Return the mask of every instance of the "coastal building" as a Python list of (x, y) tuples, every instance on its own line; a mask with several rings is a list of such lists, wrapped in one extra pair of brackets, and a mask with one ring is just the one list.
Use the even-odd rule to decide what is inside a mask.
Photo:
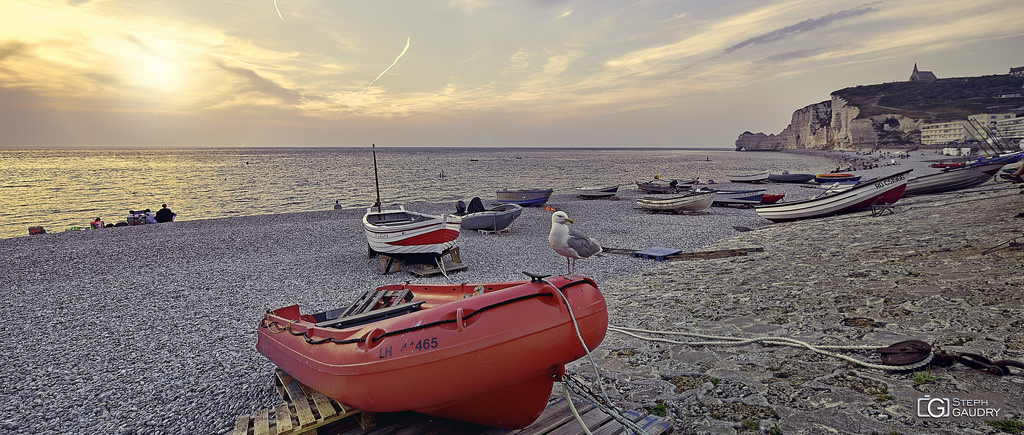
[(919, 81), (929, 82), (937, 80), (936, 75), (930, 71), (919, 71), (916, 63), (915, 62), (913, 71), (909, 79), (910, 82)]
[(1016, 135), (1021, 135), (1019, 129), (1024, 128), (1024, 118), (1017, 118), (1015, 113), (1002, 113), (996, 114), (982, 113), (967, 116), (967, 120), (936, 123), (926, 123), (921, 125), (921, 144), (926, 145), (943, 145), (953, 143), (962, 143), (966, 141), (996, 139), (1009, 139), (1009, 131), (1014, 131)]
[(998, 121), (996, 125), (996, 129), (1001, 137), (1012, 144), (1017, 144), (1018, 147), (1024, 146), (1024, 116), (1019, 117), (1015, 117)]
[(1003, 113), (997, 114), (981, 113), (981, 114), (968, 115), (968, 119), (989, 128), (995, 128), (999, 120), (1006, 120), (1015, 118), (1015, 113)]
[(1009, 75), (1013, 77), (1024, 77), (1024, 66), (1020, 67), (1018, 67), (1010, 68)]
[(967, 137), (967, 131), (964, 125), (964, 121), (951, 121), (953, 122), (931, 123), (922, 124), (920, 128), (921, 134), (921, 143), (924, 145), (943, 145), (951, 143), (962, 143)]

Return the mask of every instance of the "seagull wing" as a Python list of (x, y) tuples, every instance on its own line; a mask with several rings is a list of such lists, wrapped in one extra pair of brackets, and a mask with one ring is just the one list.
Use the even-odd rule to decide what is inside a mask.
[(602, 248), (596, 240), (588, 237), (582, 233), (570, 227), (569, 230), (569, 237), (567, 243), (569, 247), (576, 251), (576, 252), (581, 258), (585, 258), (602, 253)]

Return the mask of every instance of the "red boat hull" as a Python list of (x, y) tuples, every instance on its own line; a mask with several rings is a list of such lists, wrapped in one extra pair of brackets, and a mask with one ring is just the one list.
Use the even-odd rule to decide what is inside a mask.
[[(579, 277), (553, 277), (544, 282), (443, 285), (402, 285), (382, 287), (378, 291), (410, 290), (414, 296), (410, 304), (423, 301), (421, 310), (362, 325), (341, 329), (317, 326), (312, 315), (300, 315), (297, 306), (285, 307), (266, 314), (258, 329), (257, 349), (291, 376), (327, 396), (361, 410), (375, 412), (416, 411), (431, 415), (504, 428), (524, 428), (543, 412), (554, 381), (564, 369), (564, 365), (585, 355), (569, 313), (571, 309), (588, 349), (593, 349), (603, 340), (607, 327), (607, 312), (604, 299), (593, 280)], [(568, 308), (558, 289), (569, 301)]]

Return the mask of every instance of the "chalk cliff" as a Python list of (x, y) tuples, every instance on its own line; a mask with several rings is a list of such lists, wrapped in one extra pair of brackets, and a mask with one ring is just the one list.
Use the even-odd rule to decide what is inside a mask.
[(861, 111), (859, 107), (851, 105), (843, 98), (834, 94), (831, 100), (810, 105), (795, 111), (790, 124), (779, 134), (770, 134), (745, 132), (738, 137), (735, 144), (737, 150), (757, 151), (762, 150), (790, 150), (805, 149), (854, 151), (863, 148), (870, 148), (887, 145), (906, 145), (919, 143), (922, 120), (910, 118), (900, 113), (886, 113), (860, 118)]
[(920, 128), (922, 124), (966, 119), (968, 115), (978, 113), (1024, 112), (1024, 100), (1020, 91), (1024, 78), (1005, 75), (943, 79), (927, 82), (897, 82), (848, 88), (833, 92), (830, 100), (810, 105), (795, 111), (788, 126), (778, 134), (743, 132), (734, 143), (737, 150), (757, 151), (810, 149), (855, 151), (860, 149), (890, 146), (911, 146), (920, 143)]

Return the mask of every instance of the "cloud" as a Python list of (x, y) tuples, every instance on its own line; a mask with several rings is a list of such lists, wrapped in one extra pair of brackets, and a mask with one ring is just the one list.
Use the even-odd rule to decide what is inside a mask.
[(874, 7), (863, 6), (857, 8), (849, 9), (832, 13), (821, 17), (808, 19), (792, 25), (750, 38), (725, 49), (725, 53), (731, 53), (735, 51), (748, 46), (768, 43), (788, 38), (820, 28), (842, 20), (857, 17), (869, 13), (877, 11)]
[(18, 41), (8, 41), (0, 45), (0, 62), (11, 56), (23, 54), (27, 51), (28, 45), (22, 42)]
[(843, 47), (840, 46), (833, 46), (829, 47), (820, 47), (808, 49), (792, 51), (784, 53), (781, 53), (755, 60), (754, 62), (760, 64), (774, 64), (783, 63), (792, 60), (808, 58), (814, 57), (824, 53), (834, 52)]
[(243, 79), (246, 92), (255, 92), (270, 96), (288, 103), (299, 104), (305, 100), (299, 92), (284, 87), (269, 79), (263, 77), (251, 70), (226, 65), (219, 61), (215, 64), (223, 70), (231, 73)]

